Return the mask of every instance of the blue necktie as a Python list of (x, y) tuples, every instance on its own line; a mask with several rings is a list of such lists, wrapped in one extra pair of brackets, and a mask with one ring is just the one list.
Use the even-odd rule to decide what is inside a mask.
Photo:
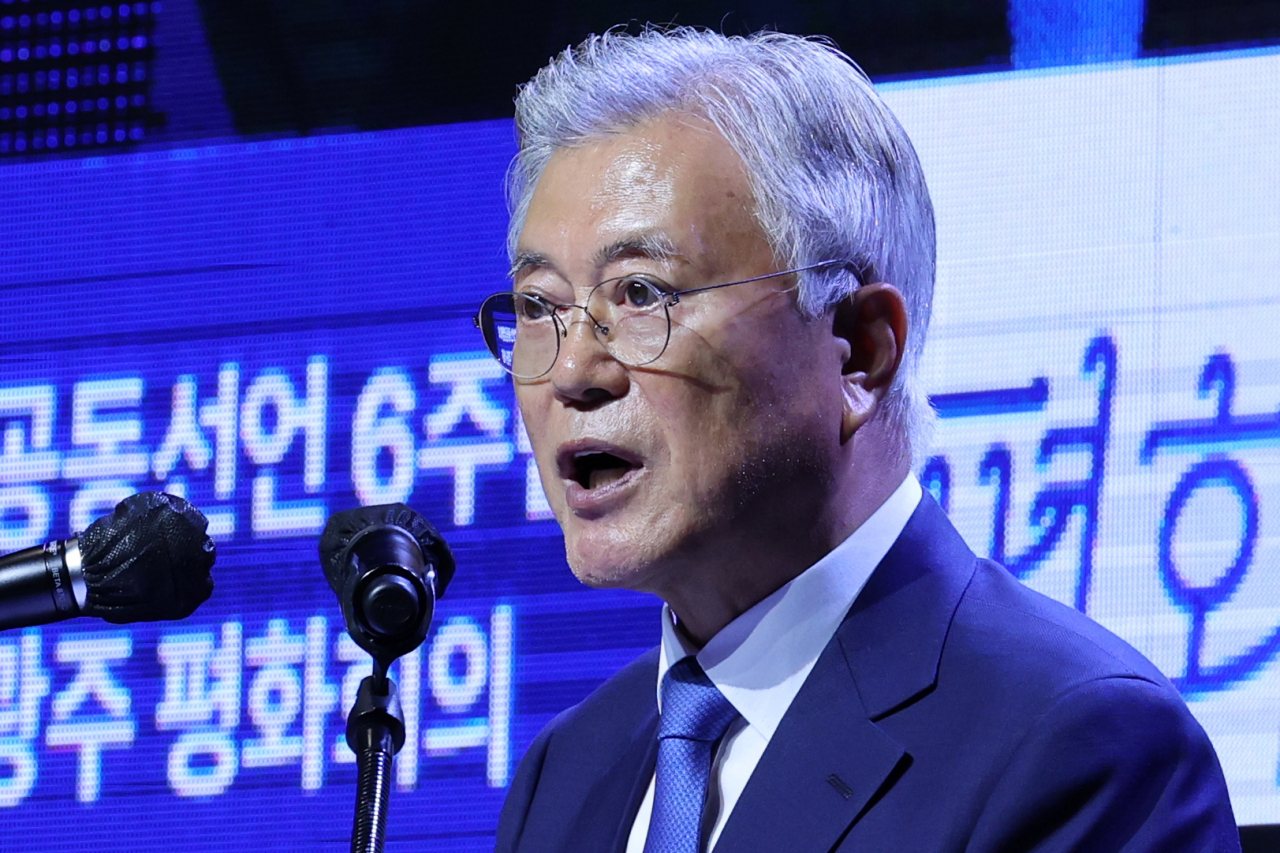
[(658, 733), (659, 741), (654, 802), (644, 853), (699, 853), (701, 842), (701, 824), (711, 768), (713, 747), (738, 714), (703, 671), (694, 657), (689, 656), (676, 663), (665, 675), (662, 686), (662, 707)]

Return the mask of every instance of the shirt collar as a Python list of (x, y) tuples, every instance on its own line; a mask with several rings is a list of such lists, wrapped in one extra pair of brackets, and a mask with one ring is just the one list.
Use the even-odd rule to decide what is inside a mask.
[(735, 619), (712, 638), (700, 651), (688, 647), (675, 629), (672, 611), (664, 604), (658, 676), (658, 705), (661, 710), (661, 682), (669, 667), (694, 651), (703, 670), (749, 725), (769, 739), (863, 586), (900, 534), (921, 499), (922, 489), (914, 475), (909, 474), (890, 497), (857, 529), (818, 562)]

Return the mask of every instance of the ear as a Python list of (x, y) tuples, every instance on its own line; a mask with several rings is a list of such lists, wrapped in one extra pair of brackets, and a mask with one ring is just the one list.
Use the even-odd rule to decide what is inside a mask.
[(842, 370), (843, 404), (841, 424), (841, 441), (846, 442), (870, 419), (879, 403), (895, 379), (904, 351), (908, 329), (907, 312), (903, 296), (894, 286), (881, 282), (862, 287), (836, 307), (833, 322), (833, 333), (846, 342), (849, 353)]

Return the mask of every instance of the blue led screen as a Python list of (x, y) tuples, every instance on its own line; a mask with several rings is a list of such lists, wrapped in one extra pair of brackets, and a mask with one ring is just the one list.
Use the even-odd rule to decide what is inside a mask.
[(1, 551), (68, 535), (135, 490), (160, 488), (185, 495), (206, 512), (219, 545), (215, 596), (185, 623), (120, 627), (84, 620), (0, 637), (0, 806), (12, 837), (43, 824), (56, 803), (84, 808), (80, 818), (28, 837), (22, 849), (67, 849), (81, 843), (103, 850), (274, 848), (346, 849), (354, 799), (354, 767), (343, 741), (345, 712), (369, 662), (349, 639), (316, 557), (316, 539), (329, 513), (357, 504), (407, 500), (442, 528), (463, 567), (442, 601), (426, 647), (398, 664), (412, 748), (401, 753), (389, 831), (442, 850), (485, 849), (515, 760), (544, 722), (650, 643), (653, 603), (634, 595), (584, 595), (564, 568), (562, 546), (528, 478), (528, 454), (512, 415), (510, 389), (470, 325), (472, 305), (505, 282), (503, 175), (513, 147), (509, 122), (359, 136), (202, 148), (8, 168), (0, 173), (6, 197), (23, 200), (4, 214), (4, 356), (0, 371), (0, 417), (4, 422)]
[[(658, 639), (656, 602), (638, 594), (583, 590), (568, 573), (503, 373), (487, 356), (469, 318), (481, 297), (506, 285), (504, 174), (515, 145), (506, 121), (15, 164), (0, 168), (0, 412), (0, 553), (70, 535), (133, 491), (160, 488), (185, 495), (208, 514), (219, 548), (215, 596), (184, 622), (118, 627), (85, 619), (0, 635), (0, 849), (30, 850), (346, 850), (356, 774), (343, 740), (345, 713), (368, 663), (348, 639), (315, 551), (327, 515), (355, 504), (405, 500), (433, 521), (453, 546), (459, 567), (423, 648), (396, 665), (409, 727), (390, 810), (390, 850), (486, 851), (513, 766), (542, 724)], [(884, 93), (916, 141), (939, 209), (939, 284), (925, 376), (941, 416), (937, 439), (919, 474), (978, 552), (998, 555), (1027, 583), (1089, 613), (1134, 644), (1173, 677), (1219, 748), (1241, 823), (1280, 821), (1279, 721), (1280, 383), (1274, 334), (1280, 315), (1276, 208), (1277, 54), (1264, 52), (1034, 73), (1018, 72), (893, 84)]]

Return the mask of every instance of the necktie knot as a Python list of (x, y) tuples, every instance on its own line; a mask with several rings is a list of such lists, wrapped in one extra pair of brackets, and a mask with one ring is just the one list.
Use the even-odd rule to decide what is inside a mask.
[(658, 735), (659, 739), (680, 738), (709, 743), (718, 740), (737, 716), (737, 712), (711, 681), (692, 655), (671, 666), (664, 678), (662, 688), (663, 705), (660, 719)]

